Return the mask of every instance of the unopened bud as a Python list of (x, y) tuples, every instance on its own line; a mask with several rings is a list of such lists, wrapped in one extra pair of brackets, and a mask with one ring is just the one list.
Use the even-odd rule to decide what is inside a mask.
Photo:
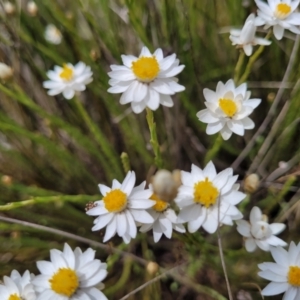
[(151, 275), (152, 275), (156, 274), (159, 269), (159, 267), (157, 263), (151, 261), (151, 262), (148, 263), (146, 268), (148, 273)]
[(3, 175), (1, 178), (1, 181), (4, 185), (9, 186), (12, 184), (12, 177), (7, 175)]
[(15, 13), (15, 5), (10, 2), (4, 2), (3, 5), (4, 10), (6, 14), (11, 15)]
[(0, 62), (0, 79), (4, 81), (6, 81), (13, 77), (13, 72), (12, 68), (5, 64)]
[(254, 193), (257, 189), (259, 185), (259, 178), (257, 174), (251, 174), (247, 176), (244, 181), (244, 190), (248, 193)]
[(35, 2), (33, 1), (29, 1), (27, 5), (27, 10), (30, 16), (35, 17), (37, 15), (38, 9), (38, 8)]
[(154, 193), (161, 199), (165, 201), (170, 201), (174, 199), (177, 194), (177, 184), (175, 181), (171, 172), (167, 170), (161, 169), (163, 170), (158, 170), (156, 174), (152, 177), (152, 184)]

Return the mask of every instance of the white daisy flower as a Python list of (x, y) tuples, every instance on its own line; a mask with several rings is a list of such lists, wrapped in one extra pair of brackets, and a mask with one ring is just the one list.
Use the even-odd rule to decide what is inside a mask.
[(241, 48), (243, 48), (244, 51), (247, 56), (251, 56), (253, 51), (253, 46), (258, 45), (270, 45), (271, 41), (261, 38), (255, 37), (256, 29), (255, 22), (254, 24), (255, 19), (255, 15), (254, 14), (250, 14), (246, 20), (244, 25), (242, 29), (240, 30), (234, 29), (230, 30), (230, 35), (229, 37), (232, 42), (232, 45), (236, 45)]
[(209, 233), (213, 233), (217, 230), (218, 224), (218, 215), (221, 224), (233, 225), (232, 220), (237, 220), (242, 218), (242, 214), (235, 206), (243, 200), (246, 196), (244, 193), (238, 191), (240, 185), (235, 183), (238, 177), (239, 176), (233, 176), (233, 170), (228, 168), (217, 174), (215, 167), (212, 162), (209, 162), (203, 170), (192, 164), (191, 173), (183, 171), (181, 172), (182, 186), (178, 188), (180, 189), (175, 201), (181, 210), (178, 216), (178, 222), (183, 223), (188, 221), (188, 231), (192, 233), (198, 230), (201, 226)]
[(257, 14), (259, 15), (256, 17), (255, 24), (258, 26), (265, 25), (265, 30), (273, 25), (273, 31), (275, 36), (277, 40), (281, 40), (284, 34), (284, 30), (287, 29), (296, 34), (300, 34), (300, 29), (296, 26), (300, 24), (300, 13), (295, 12), (299, 4), (300, 0), (268, 0), (268, 4), (260, 0), (254, 0), (259, 8)]
[(60, 31), (55, 25), (51, 24), (49, 24), (48, 26), (47, 24), (45, 31), (44, 36), (46, 40), (50, 43), (57, 45), (61, 43), (62, 39), (62, 35)]
[(104, 199), (94, 202), (95, 207), (92, 208), (87, 211), (88, 216), (98, 216), (94, 221), (95, 226), (92, 227), (92, 232), (106, 227), (106, 232), (103, 241), (105, 242), (111, 238), (117, 233), (121, 237), (122, 237), (125, 243), (129, 243), (131, 239), (136, 237), (137, 231), (136, 222), (143, 223), (153, 223), (153, 217), (145, 210), (155, 205), (154, 201), (149, 199), (152, 194), (151, 190), (145, 188), (145, 182), (138, 186), (134, 187), (136, 179), (135, 173), (133, 171), (129, 171), (126, 176), (122, 184), (116, 180), (113, 180), (112, 189), (102, 184), (99, 184), (100, 191)]
[(285, 293), (282, 299), (285, 300), (300, 300), (300, 243), (296, 246), (294, 242), (291, 242), (288, 251), (287, 251), (281, 247), (271, 247), (270, 251), (276, 263), (271, 262), (267, 262), (257, 265), (261, 271), (257, 274), (265, 279), (272, 281), (262, 291), (262, 295), (269, 296)]
[(203, 92), (206, 102), (204, 103), (207, 108), (198, 112), (197, 116), (201, 122), (208, 123), (206, 133), (210, 135), (220, 132), (224, 140), (228, 140), (231, 136), (232, 132), (243, 137), (245, 129), (253, 129), (255, 125), (253, 121), (248, 117), (260, 103), (262, 99), (250, 99), (251, 92), (247, 91), (247, 86), (245, 82), (236, 88), (233, 80), (231, 79), (224, 84), (220, 81), (217, 85), (216, 92), (209, 89), (205, 88)]
[(36, 298), (36, 294), (33, 286), (31, 282), (35, 275), (31, 274), (30, 274), (28, 270), (21, 276), (19, 272), (15, 270), (13, 270), (10, 277), (4, 276), (3, 280), (3, 284), (4, 285), (0, 284), (0, 290), (1, 300), (35, 300)]
[(98, 289), (94, 287), (99, 284), (107, 275), (106, 264), (95, 258), (95, 251), (89, 247), (84, 253), (77, 247), (73, 252), (69, 245), (65, 243), (63, 251), (55, 249), (50, 250), (50, 261), (37, 261), (37, 267), (42, 274), (36, 276), (33, 280), (36, 289), (39, 293), (37, 300), (107, 300), (106, 296)]
[(257, 246), (265, 251), (269, 251), (271, 246), (286, 246), (287, 244), (282, 240), (275, 236), (280, 233), (286, 228), (285, 224), (277, 223), (269, 224), (267, 221), (267, 216), (262, 214), (261, 210), (256, 206), (251, 209), (250, 215), (250, 222), (244, 220), (240, 220), (236, 221), (237, 225), (237, 230), (241, 235), (245, 237), (245, 247), (248, 252), (252, 252), (256, 250)]
[(93, 74), (90, 67), (85, 65), (83, 62), (79, 62), (74, 66), (69, 63), (63, 65), (63, 67), (57, 66), (54, 67), (54, 71), (50, 70), (46, 73), (50, 80), (43, 82), (43, 87), (49, 89), (48, 94), (52, 96), (62, 93), (65, 98), (68, 99), (74, 98), (75, 92), (80, 92), (86, 90), (86, 85), (93, 81), (93, 77), (92, 79)]
[(123, 104), (131, 103), (132, 110), (136, 113), (140, 113), (147, 107), (152, 110), (156, 110), (160, 104), (168, 107), (172, 107), (174, 103), (170, 95), (173, 95), (177, 92), (185, 91), (185, 87), (177, 83), (178, 79), (174, 77), (180, 73), (183, 69), (185, 65), (179, 65), (179, 60), (177, 59), (175, 54), (173, 54), (164, 58), (162, 50), (158, 48), (152, 55), (147, 47), (143, 47), (140, 55), (138, 58), (131, 55), (121, 55), (124, 66), (112, 65), (111, 66), (112, 71), (107, 74), (112, 78), (108, 81), (112, 87), (108, 89), (108, 92), (116, 94), (123, 93), (120, 99), (120, 103)]
[[(170, 239), (172, 235), (173, 230), (183, 233), (186, 231), (182, 224), (177, 223), (177, 216), (174, 210), (170, 206), (169, 202), (160, 199), (154, 192), (150, 198), (150, 199), (154, 200), (155, 204), (151, 208), (147, 210), (154, 220), (154, 222), (149, 224), (143, 224), (140, 229), (141, 232), (146, 232), (153, 229), (153, 233), (154, 241), (157, 242), (159, 241), (163, 234)], [(152, 187), (150, 186), (150, 187), (152, 191)]]

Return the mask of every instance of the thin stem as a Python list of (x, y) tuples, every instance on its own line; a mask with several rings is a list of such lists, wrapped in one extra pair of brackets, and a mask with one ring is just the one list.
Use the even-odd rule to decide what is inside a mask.
[(154, 152), (155, 158), (155, 164), (159, 169), (163, 168), (163, 161), (161, 156), (160, 147), (158, 141), (156, 129), (156, 123), (154, 122), (154, 118), (152, 110), (148, 108), (145, 109), (147, 109), (147, 113), (146, 117), (149, 128), (150, 134), (150, 142), (152, 146)]
[(206, 164), (214, 158), (220, 150), (223, 142), (223, 139), (220, 133), (215, 140), (213, 145), (211, 149), (208, 150), (205, 156), (204, 160), (205, 164)]
[[(254, 53), (250, 58), (243, 74), (239, 79), (237, 82), (238, 86), (239, 85), (246, 81), (250, 73), (254, 63), (259, 57), (262, 53), (265, 47), (264, 45), (261, 45)], [(266, 36), (265, 39), (269, 39), (272, 33), (272, 31), (269, 31)]]
[(220, 210), (221, 200), (219, 196), (218, 203), (218, 225), (217, 229), (218, 243), (219, 252), (222, 266), (224, 274), (226, 284), (229, 298), (230, 300), (234, 300), (233, 299), (232, 293), (229, 281), (224, 257), (222, 244), (220, 230), (221, 223), (220, 220)]
[(220, 223), (217, 230), (218, 240), (218, 244), (220, 257), (223, 270), (225, 278), (228, 294), (230, 300), (233, 300), (232, 292), (231, 289), (227, 273), (226, 266), (224, 258), (222, 244), (220, 232)]
[(240, 52), (238, 60), (235, 68), (234, 75), (234, 80), (235, 84), (238, 84), (239, 78), (240, 72), (241, 74), (241, 69), (243, 65), (245, 56), (245, 52), (242, 50), (240, 50)]
[(276, 109), (278, 105), (279, 104), (284, 91), (284, 87), (289, 77), (292, 70), (293, 65), (296, 58), (297, 51), (299, 46), (299, 42), (300, 40), (299, 35), (297, 35), (292, 52), (290, 56), (290, 59), (286, 70), (282, 81), (280, 87), (274, 100), (266, 117), (261, 125), (257, 131), (244, 149), (233, 163), (231, 166), (235, 170), (245, 158), (251, 150), (253, 147), (258, 137), (258, 136), (262, 135), (264, 131), (265, 131), (272, 119), (276, 111)]
[(17, 219), (0, 216), (0, 220), (6, 222), (17, 224), (29, 227), (48, 232), (69, 238), (89, 245), (93, 247), (100, 248), (108, 252), (108, 253), (113, 252), (121, 255), (125, 257), (129, 257), (136, 261), (145, 266), (147, 266), (148, 262), (142, 258), (139, 257), (131, 253), (123, 251), (113, 247), (110, 245), (106, 245), (87, 238), (82, 237), (77, 235), (60, 230), (49, 227), (20, 220)]

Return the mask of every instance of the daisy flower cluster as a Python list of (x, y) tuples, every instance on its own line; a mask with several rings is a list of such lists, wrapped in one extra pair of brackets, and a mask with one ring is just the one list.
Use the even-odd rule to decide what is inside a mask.
[(90, 248), (83, 252), (78, 246), (74, 251), (66, 243), (62, 251), (55, 249), (50, 250), (50, 261), (37, 261), (37, 267), (40, 272), (38, 276), (30, 273), (27, 269), (22, 276), (16, 269), (12, 271), (10, 277), (6, 276), (3, 277), (3, 284), (0, 284), (0, 292), (1, 300), (44, 300), (48, 299), (59, 300), (107, 300), (106, 296), (98, 289), (103, 287), (102, 281), (107, 275), (107, 265), (99, 260), (95, 258), (95, 251)]
[[(165, 170), (159, 170), (148, 186), (145, 181), (136, 186), (136, 175), (134, 171), (129, 171), (121, 183), (114, 178), (111, 185), (98, 184), (102, 198), (87, 206), (85, 214), (94, 217), (92, 231), (105, 230), (103, 242), (107, 242), (117, 235), (127, 244), (137, 237), (138, 231), (145, 233), (152, 230), (154, 243), (158, 242), (164, 237), (171, 239), (174, 231), (180, 234), (194, 233), (202, 229), (209, 234), (214, 234), (220, 226), (237, 224), (237, 232), (243, 236), (246, 251), (251, 252), (260, 249), (271, 253), (276, 263), (263, 263), (259, 265), (261, 277), (272, 281), (261, 293), (267, 296), (285, 292), (284, 299), (300, 299), (300, 244), (291, 243), (288, 251), (282, 249), (288, 244), (276, 236), (286, 228), (285, 224), (277, 223), (269, 224), (268, 219), (256, 205), (252, 208), (248, 220), (244, 220), (242, 212), (237, 206), (248, 196), (241, 191), (237, 176), (230, 167), (218, 172), (211, 160), (203, 169), (192, 163), (190, 172), (181, 170), (175, 174)], [(35, 276), (27, 271), (21, 276), (15, 269), (9, 277), (5, 276), (0, 287), (0, 294), (9, 300), (53, 300), (89, 300), (107, 299), (98, 288), (107, 274), (106, 264), (95, 258), (95, 251), (89, 248), (83, 253), (79, 247), (73, 251), (67, 243), (61, 251), (54, 249), (50, 251), (50, 261), (37, 261), (37, 267), (41, 274)], [(110, 65), (108, 94), (121, 94), (119, 101), (121, 105), (130, 104), (132, 111), (137, 114), (141, 113), (146, 109), (154, 112), (161, 106), (172, 107), (177, 100), (177, 94), (186, 90), (177, 77), (185, 69), (176, 54), (166, 55), (160, 47), (152, 52), (144, 45), (137, 57), (131, 54), (121, 55), (122, 65)], [(251, 130), (256, 126), (250, 116), (263, 100), (256, 98), (252, 98), (246, 82), (230, 79), (224, 82), (219, 81), (214, 90), (204, 88), (203, 92), (205, 108), (196, 113), (198, 120), (206, 124), (206, 134), (211, 135), (219, 132), (223, 140), (228, 140), (233, 134), (244, 136), (246, 130)], [(282, 39), (285, 29), (300, 35), (300, 14), (296, 11), (300, 0), (255, 0), (258, 8), (257, 15), (253, 13), (248, 16), (242, 29), (231, 29), (229, 38), (234, 46), (243, 50), (246, 56), (251, 56), (255, 45), (266, 46), (272, 44), (269, 40), (256, 35), (258, 25), (267, 29), (272, 27), (276, 40)], [(61, 95), (69, 100), (86, 89), (86, 85), (92, 82), (93, 73), (91, 67), (82, 62), (76, 64), (66, 63), (47, 72), (48, 79), (42, 83), (49, 96)], [(50, 43), (58, 45), (62, 40), (62, 33), (53, 25), (48, 25), (45, 32), (45, 39)]]

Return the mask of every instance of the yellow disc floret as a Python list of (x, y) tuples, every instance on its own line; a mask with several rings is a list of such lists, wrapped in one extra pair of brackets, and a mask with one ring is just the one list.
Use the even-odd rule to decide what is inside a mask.
[(50, 283), (51, 289), (58, 294), (65, 296), (70, 297), (75, 293), (79, 286), (79, 280), (77, 275), (75, 271), (69, 268), (59, 268), (58, 272), (55, 273), (49, 281)]
[(106, 194), (104, 198), (103, 199), (105, 207), (109, 212), (119, 212), (123, 210), (126, 207), (127, 203), (127, 195), (119, 189), (115, 189)]
[(73, 69), (68, 66), (69, 65), (64, 64), (63, 67), (63, 68), (59, 75), (60, 77), (61, 78), (66, 81), (69, 81), (73, 79), (74, 72)]
[(13, 294), (9, 296), (8, 300), (22, 300), (17, 294)]
[(154, 80), (157, 76), (160, 70), (158, 62), (156, 58), (154, 57), (140, 57), (137, 61), (133, 62), (131, 67), (133, 72), (138, 79), (143, 82), (150, 82)]
[(279, 18), (280, 19), (284, 19), (290, 14), (291, 10), (291, 6), (285, 3), (279, 3), (276, 8), (275, 13), (275, 17)]
[(300, 267), (298, 266), (291, 266), (289, 267), (288, 276), (288, 283), (294, 286), (299, 287), (300, 287)]
[(233, 117), (237, 111), (237, 106), (235, 102), (233, 100), (229, 99), (225, 99), (221, 98), (220, 100), (219, 98), (219, 106), (224, 113), (229, 117)]
[(153, 194), (150, 198), (150, 199), (155, 201), (156, 202), (154, 206), (152, 207), (155, 211), (160, 212), (161, 212), (167, 209), (169, 205), (168, 202), (162, 200), (155, 194)]
[(215, 204), (219, 195), (219, 191), (218, 190), (207, 177), (206, 177), (204, 181), (200, 181), (194, 184), (194, 201), (201, 204), (207, 208)]

